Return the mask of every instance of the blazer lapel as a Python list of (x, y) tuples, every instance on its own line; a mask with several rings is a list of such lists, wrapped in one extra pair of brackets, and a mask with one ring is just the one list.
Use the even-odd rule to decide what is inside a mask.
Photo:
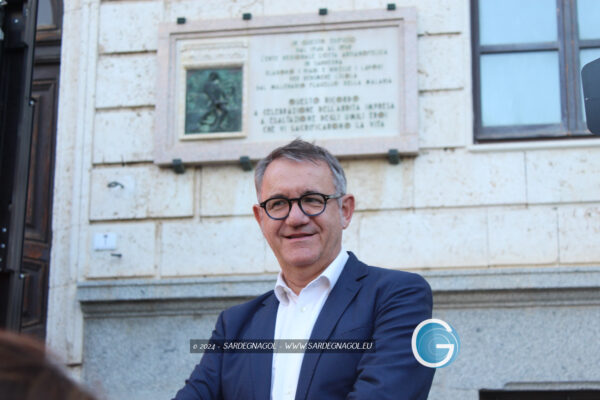
[[(329, 339), (342, 314), (347, 307), (358, 292), (361, 286), (359, 279), (367, 274), (365, 266), (359, 262), (353, 253), (349, 252), (349, 258), (336, 284), (327, 299), (316, 321), (311, 334), (311, 339), (316, 340), (325, 340)], [(296, 400), (305, 399), (307, 395), (308, 389), (313, 378), (316, 365), (322, 353), (305, 353), (301, 369), (296, 392)]]
[[(253, 380), (254, 398), (257, 400), (269, 399), (271, 390), (272, 364), (273, 352), (267, 353), (252, 353), (251, 370)], [(249, 331), (255, 336), (246, 338), (256, 340), (272, 340), (274, 336), (276, 316), (279, 303), (274, 294), (272, 294), (264, 300), (262, 308), (257, 311), (253, 318), (252, 327)]]

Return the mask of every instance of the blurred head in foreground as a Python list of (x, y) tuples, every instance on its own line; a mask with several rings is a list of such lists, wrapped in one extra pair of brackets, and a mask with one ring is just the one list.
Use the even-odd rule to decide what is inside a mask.
[(63, 371), (60, 366), (49, 358), (43, 344), (31, 338), (10, 332), (0, 331), (0, 400), (7, 400), (56, 400), (60, 399), (69, 400), (94, 400), (94, 398), (69, 378)]

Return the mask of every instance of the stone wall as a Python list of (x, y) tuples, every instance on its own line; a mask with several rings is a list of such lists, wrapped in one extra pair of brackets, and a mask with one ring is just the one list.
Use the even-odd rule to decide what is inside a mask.
[[(53, 221), (53, 238), (50, 285), (48, 342), (74, 370), (96, 384), (99, 367), (111, 366), (110, 349), (122, 336), (134, 340), (138, 332), (177, 330), (178, 352), (189, 338), (207, 336), (218, 310), (226, 305), (261, 293), (268, 285), (254, 283), (242, 294), (227, 282), (249, 276), (272, 278), (278, 267), (253, 218), (250, 206), (256, 201), (251, 174), (234, 165), (187, 168), (183, 175), (153, 165), (154, 108), (156, 101), (158, 24), (185, 17), (189, 20), (240, 18), (245, 11), (257, 16), (317, 12), (317, 7), (327, 7), (329, 11), (385, 8), (387, 1), (325, 0), (318, 4), (279, 0), (203, 1), (112, 1), (80, 0), (65, 2), (64, 26)], [(470, 51), (469, 1), (440, 0), (396, 1), (397, 7), (416, 6), (418, 18), (419, 155), (394, 165), (382, 160), (344, 160), (349, 190), (357, 197), (357, 213), (345, 234), (344, 246), (372, 265), (422, 272), (427, 277), (446, 271), (452, 276), (444, 281), (466, 282), (461, 271), (524, 271), (560, 274), (600, 266), (600, 141), (589, 140), (473, 145), (472, 81)], [(491, 314), (472, 313), (458, 305), (453, 313), (438, 311), (466, 337), (474, 339), (469, 330), (498, 318), (522, 318), (518, 308), (504, 314), (500, 300)], [(217, 291), (201, 285), (196, 294), (179, 295), (177, 286), (169, 287), (169, 293), (147, 298), (137, 291), (123, 297), (118, 288), (138, 281), (146, 289), (174, 280), (194, 282), (205, 277), (218, 279)], [(433, 393), (438, 398), (460, 398), (450, 394), (463, 387), (473, 399), (477, 381), (447, 387), (443, 372), (437, 374)], [(117, 234), (117, 249), (110, 252), (92, 251), (92, 236), (105, 231)], [(468, 291), (466, 283), (449, 290), (432, 277), (431, 283), (438, 300), (442, 294)], [(106, 378), (125, 390), (107, 393), (113, 399), (129, 393), (116, 372)], [(145, 354), (142, 370), (147, 371), (149, 363), (160, 363), (160, 356)], [(519, 330), (510, 324), (496, 326), (504, 337)], [(589, 318), (594, 309), (588, 301), (577, 315)], [(464, 350), (475, 366), (482, 361), (475, 350)], [(190, 371), (195, 361), (187, 352), (182, 370)], [(526, 283), (526, 290), (538, 290), (540, 279)], [(574, 374), (569, 381), (590, 381), (592, 377)], [(101, 285), (106, 291), (91, 296), (93, 285)], [(501, 388), (508, 380), (484, 381)], [(553, 304), (560, 316), (566, 311), (560, 304)], [(536, 312), (535, 320), (544, 321), (545, 312)], [(519, 289), (507, 282), (503, 290)], [(560, 286), (542, 288), (549, 294)], [(132, 367), (126, 363), (118, 366), (126, 371)], [(564, 354), (565, 365), (571, 364), (568, 354)], [(157, 305), (146, 309), (143, 302)], [(144, 382), (155, 379), (151, 373)]]

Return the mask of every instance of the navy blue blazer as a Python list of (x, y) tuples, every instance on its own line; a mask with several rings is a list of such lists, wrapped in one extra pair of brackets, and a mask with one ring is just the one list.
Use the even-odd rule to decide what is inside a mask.
[[(373, 338), (376, 351), (360, 353), (306, 353), (301, 368), (295, 400), (330, 399), (426, 400), (436, 370), (418, 364), (412, 353), (411, 340), (413, 331), (418, 324), (432, 315), (432, 294), (428, 283), (418, 274), (367, 266), (351, 254), (337, 282), (326, 301), (313, 327), (310, 339), (321, 340)], [(272, 360), (272, 353), (226, 353), (205, 353), (184, 386), (176, 395), (177, 400), (207, 399), (238, 400), (270, 400)], [(212, 338), (216, 340), (273, 340), (278, 301), (272, 290), (250, 301), (230, 308), (220, 313)]]

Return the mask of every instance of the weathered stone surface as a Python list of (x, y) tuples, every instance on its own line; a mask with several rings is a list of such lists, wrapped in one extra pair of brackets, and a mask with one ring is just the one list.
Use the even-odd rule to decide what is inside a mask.
[(293, 2), (277, 0), (263, 0), (264, 6), (264, 13), (268, 15), (302, 14), (303, 13), (318, 13), (319, 8), (327, 8), (329, 12), (342, 11), (348, 11), (353, 9), (353, 6), (346, 1), (342, 0), (327, 0), (316, 4), (308, 2)]
[(153, 109), (121, 109), (123, 110), (98, 112), (95, 117), (93, 160), (95, 164), (107, 163), (128, 162), (151, 161), (153, 157), (154, 117)]
[(218, 0), (207, 0), (202, 2), (195, 0), (175, 0), (169, 1), (166, 5), (168, 9), (166, 13), (169, 22), (175, 22), (178, 17), (184, 17), (188, 20), (195, 20), (224, 18), (241, 17), (242, 13), (249, 12), (255, 15), (263, 15), (263, 1), (249, 0), (244, 0), (233, 2), (225, 2)]
[(83, 318), (80, 306), (76, 299), (77, 291), (76, 283), (61, 285), (63, 286), (50, 287), (48, 298), (48, 318), (46, 328), (46, 340), (47, 346), (65, 362), (81, 362), (83, 349)]
[[(150, 276), (155, 275), (155, 245), (156, 239), (155, 224), (151, 222), (144, 222), (140, 223), (100, 224), (92, 225), (89, 231), (89, 262), (86, 275), (89, 278), (110, 278)], [(116, 235), (116, 248), (112, 250), (94, 250), (93, 243), (96, 234), (112, 233)]]
[(430, 90), (453, 89), (464, 88), (466, 80), (470, 78), (470, 68), (469, 60), (464, 54), (464, 37), (461, 35), (437, 35), (433, 36), (423, 36), (418, 39), (418, 62), (419, 90)]
[(120, 2), (104, 2), (100, 3), (99, 53), (135, 52), (151, 50), (157, 50), (157, 33), (158, 25), (162, 18), (163, 4), (158, 1), (124, 1)]
[(534, 151), (530, 151), (526, 153), (527, 167), (527, 184), (528, 202), (533, 203), (556, 203), (590, 201), (600, 201), (600, 148), (586, 149), (569, 149)]
[(523, 265), (556, 263), (558, 259), (557, 224), (557, 218), (555, 209), (548, 208), (504, 209), (489, 209), (489, 261), (491, 265), (514, 264)]
[(117, 399), (122, 398), (142, 400), (174, 397), (177, 391), (184, 386), (184, 382), (190, 375), (194, 367), (200, 360), (202, 355), (190, 353), (190, 339), (208, 339), (218, 315), (217, 311), (199, 311), (196, 315), (144, 316), (121, 318), (99, 318), (86, 320), (84, 351), (86, 355), (86, 362), (83, 369), (83, 376), (86, 383), (97, 393), (108, 399)]
[(465, 90), (451, 90), (453, 91), (423, 92), (419, 97), (419, 142), (421, 148), (432, 148), (457, 147), (464, 146), (469, 130), (467, 127), (467, 117), (470, 104), (466, 99), (467, 95)]
[(525, 180), (524, 157), (522, 152), (491, 153), (472, 153), (461, 150), (451, 150), (447, 151), (424, 151), (415, 160), (415, 207), (440, 207), (474, 205), (511, 204), (525, 204)]
[(558, 208), (559, 227), (560, 259), (561, 263), (592, 263), (596, 265), (600, 264), (600, 207), (596, 205), (582, 205), (580, 206), (567, 206)]
[(151, 217), (184, 217), (193, 215), (193, 196), (194, 170), (190, 169), (185, 174), (175, 174), (172, 170), (159, 168), (153, 165), (147, 166), (97, 168), (92, 170), (92, 180), (90, 220), (99, 220), (137, 219)]
[[(449, 33), (464, 32), (468, 30), (469, 3), (467, 1), (445, 0), (400, 0), (394, 2), (397, 8), (404, 7), (417, 7), (417, 25), (419, 34), (444, 33)], [(390, 0), (355, 0), (354, 5), (355, 9), (369, 9), (376, 8), (385, 9)]]
[(96, 108), (155, 105), (156, 71), (156, 54), (137, 54), (133, 55), (105, 56), (99, 58), (97, 70), (96, 93)]
[(413, 206), (413, 159), (405, 157), (399, 165), (392, 165), (384, 159), (343, 162), (343, 165), (347, 179), (347, 191), (355, 195), (357, 210), (367, 210), (407, 208)]
[(362, 215), (360, 230), (360, 257), (370, 264), (396, 269), (426, 268), (433, 267), (459, 267), (487, 265), (486, 216), (485, 210), (476, 209), (446, 211), (391, 212)]
[(162, 276), (191, 276), (260, 273), (265, 272), (265, 259), (266, 243), (254, 217), (237, 217), (233, 218), (206, 218), (199, 221), (173, 222), (163, 222), (162, 229), (160, 270)]
[(252, 215), (252, 207), (257, 201), (256, 193), (254, 185), (254, 176), (253, 171), (248, 172), (244, 171), (238, 166), (206, 166), (201, 168), (200, 205), (200, 215), (205, 216), (244, 215)]

